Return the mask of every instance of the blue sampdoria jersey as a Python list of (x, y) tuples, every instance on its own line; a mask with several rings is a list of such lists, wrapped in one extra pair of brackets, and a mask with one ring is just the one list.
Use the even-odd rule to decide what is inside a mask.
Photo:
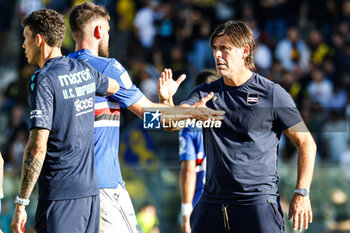
[(182, 129), (179, 133), (179, 149), (180, 161), (189, 160), (196, 161), (196, 182), (195, 191), (192, 204), (195, 206), (199, 199), (202, 193), (205, 181), (206, 158), (204, 152), (203, 136), (202, 129), (190, 127)]
[(108, 97), (100, 97), (96, 96), (94, 132), (95, 142), (95, 166), (100, 188), (116, 188), (118, 184), (124, 185), (121, 172), (118, 155), (119, 143), (120, 110), (120, 107), (126, 108), (138, 101), (143, 95), (141, 91), (133, 84), (125, 68), (116, 60), (112, 58), (106, 58), (93, 55), (89, 50), (84, 49), (70, 54), (69, 57), (83, 59), (100, 72), (116, 80), (120, 86), (120, 90), (115, 94)]
[(39, 179), (39, 200), (60, 200), (81, 198), (99, 194), (98, 183), (94, 168), (94, 152), (93, 133), (94, 111), (94, 102), (95, 92), (99, 95), (105, 95), (108, 87), (108, 79), (106, 75), (101, 74), (84, 61), (80, 60), (72, 59), (63, 56), (48, 60), (45, 65), (32, 76), (30, 80), (30, 113), (31, 129), (36, 128), (42, 128), (50, 130), (47, 146), (47, 151), (42, 170)]
[(209, 108), (226, 111), (221, 128), (214, 128), (204, 129), (204, 146), (207, 159), (207, 167), (206, 182), (201, 200), (208, 202), (224, 204), (249, 204), (266, 203), (267, 197), (272, 201), (276, 201), (278, 196), (277, 153), (280, 135), (282, 131), (302, 121), (301, 117), (290, 95), (280, 86), (255, 73), (246, 83), (238, 87), (226, 86), (223, 78), (208, 84), (203, 84), (194, 89), (185, 103), (191, 105), (211, 92), (214, 92), (214, 97), (206, 103)]

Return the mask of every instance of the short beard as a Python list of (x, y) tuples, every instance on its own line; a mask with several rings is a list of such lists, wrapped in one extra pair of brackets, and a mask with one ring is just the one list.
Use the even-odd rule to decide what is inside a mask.
[(103, 44), (101, 43), (99, 43), (98, 48), (98, 56), (107, 57), (109, 57), (109, 49), (107, 44), (107, 46), (103, 46)]

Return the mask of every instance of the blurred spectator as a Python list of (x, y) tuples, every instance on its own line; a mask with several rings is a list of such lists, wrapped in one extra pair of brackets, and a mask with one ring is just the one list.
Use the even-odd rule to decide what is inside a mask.
[(136, 214), (138, 223), (139, 225), (140, 233), (158, 233), (160, 232), (158, 227), (159, 221), (157, 215), (156, 209), (154, 205), (150, 204), (146, 204), (141, 207), (140, 211)]
[(269, 47), (263, 43), (258, 39), (257, 41), (257, 45), (255, 53), (254, 61), (257, 69), (257, 72), (261, 73), (263, 75), (267, 76), (270, 72), (272, 64), (272, 53)]
[(34, 11), (38, 10), (42, 8), (44, 8), (44, 4), (42, 0), (20, 0), (19, 11), (19, 17), (21, 22), (24, 18), (26, 16)]
[(350, 139), (348, 142), (348, 146), (346, 150), (340, 155), (340, 159), (339, 160), (340, 164), (346, 168), (347, 171), (350, 164)]
[(287, 32), (287, 37), (278, 42), (275, 53), (276, 58), (280, 61), (284, 69), (291, 72), (297, 70), (295, 69), (299, 69), (303, 72), (306, 72), (308, 70), (309, 60), (310, 56), (309, 51), (304, 41), (299, 38), (299, 33), (297, 27), (290, 27)]
[(135, 31), (136, 36), (139, 40), (141, 44), (145, 49), (149, 49), (153, 47), (154, 39), (156, 35), (156, 27), (154, 23), (155, 15), (155, 8), (157, 5), (156, 1), (152, 0), (145, 0), (143, 1), (144, 5), (145, 6), (141, 9), (137, 11), (134, 21)]
[(267, 33), (268, 37), (273, 43), (285, 37), (286, 30), (285, 9), (285, 5), (287, 2), (287, 0), (258, 0), (260, 9), (258, 12), (261, 12), (262, 16), (263, 19), (264, 17), (264, 29)]
[(10, 138), (9, 143), (9, 147), (7, 155), (8, 156), (7, 169), (14, 170), (20, 175), (21, 173), (22, 164), (23, 156), (28, 139), (28, 134), (27, 129), (23, 128), (17, 128), (12, 138)]
[(348, 139), (349, 141), (348, 135), (346, 131), (347, 130), (346, 125), (346, 121), (344, 116), (344, 112), (335, 111), (331, 111), (329, 120), (325, 124), (322, 130), (322, 137), (324, 152), (324, 157), (329, 159), (329, 161), (339, 163), (340, 161), (340, 156), (347, 150), (348, 146)]
[(325, 79), (324, 74), (320, 68), (316, 67), (314, 67), (311, 71), (311, 76), (312, 80), (307, 87), (308, 95), (309, 93), (312, 102), (318, 102), (320, 103), (322, 107), (328, 107), (329, 105), (329, 101), (332, 96), (333, 92), (333, 85), (329, 80)]
[(311, 60), (314, 64), (319, 65), (324, 62), (327, 57), (335, 55), (334, 54), (334, 50), (328, 44), (324, 42), (322, 33), (318, 30), (315, 29), (310, 32), (309, 36), (308, 45), (310, 49)]
[(331, 96), (328, 103), (328, 107), (330, 108), (334, 108), (338, 110), (342, 110), (346, 107), (348, 96), (347, 92), (341, 84), (335, 84), (333, 87), (332, 95)]

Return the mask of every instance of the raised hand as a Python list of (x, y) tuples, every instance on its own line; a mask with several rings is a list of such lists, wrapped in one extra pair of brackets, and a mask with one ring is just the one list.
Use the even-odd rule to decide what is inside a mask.
[(183, 74), (175, 81), (173, 78), (172, 70), (170, 69), (163, 69), (165, 70), (161, 73), (161, 77), (158, 80), (158, 95), (161, 103), (162, 102), (166, 101), (173, 102), (169, 99), (171, 99), (178, 89), (179, 85), (185, 80), (186, 76), (187, 75)]

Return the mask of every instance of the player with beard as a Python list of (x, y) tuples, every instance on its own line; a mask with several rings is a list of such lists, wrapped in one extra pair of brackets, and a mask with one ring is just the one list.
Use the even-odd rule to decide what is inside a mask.
[(43, 9), (34, 12), (27, 16), (23, 22), (24, 29), (23, 33), (24, 39), (23, 46), (29, 64), (37, 65), (41, 68), (30, 78), (29, 85), (30, 97), (29, 101), (31, 126), (29, 139), (24, 152), (20, 190), (15, 200), (16, 206), (11, 226), (13, 231), (21, 233), (27, 219), (25, 207), (30, 203), (29, 198), (37, 179), (39, 184), (39, 197), (35, 219), (35, 232), (55, 233), (64, 232), (97, 232), (99, 228), (99, 193), (98, 182), (94, 168), (94, 146), (93, 142), (94, 102), (95, 93), (100, 95), (113, 94), (120, 88), (117, 82), (100, 73), (86, 62), (62, 56), (61, 47), (65, 32), (65, 25), (63, 16), (53, 10)]
[[(143, 119), (143, 108), (149, 108), (170, 107), (167, 105), (154, 103), (144, 96), (142, 92), (133, 84), (125, 68), (115, 58), (108, 58), (109, 24), (110, 16), (104, 7), (96, 5), (92, 3), (83, 3), (73, 8), (70, 14), (69, 20), (72, 32), (72, 36), (76, 43), (75, 52), (70, 54), (69, 57), (85, 60), (95, 68), (106, 75), (115, 79), (120, 84), (120, 90), (116, 94), (106, 98), (102, 97), (96, 97), (94, 132), (95, 136), (95, 166), (98, 178), (100, 190), (100, 232), (138, 232), (137, 222), (134, 209), (129, 195), (125, 187), (121, 172), (118, 155), (119, 143), (120, 108), (127, 108)], [(167, 99), (175, 93), (180, 83), (185, 79), (184, 75), (180, 76), (175, 82), (172, 78), (172, 74), (171, 70), (167, 69), (161, 75), (159, 92), (160, 100)], [(171, 101), (167, 104), (174, 104)]]

